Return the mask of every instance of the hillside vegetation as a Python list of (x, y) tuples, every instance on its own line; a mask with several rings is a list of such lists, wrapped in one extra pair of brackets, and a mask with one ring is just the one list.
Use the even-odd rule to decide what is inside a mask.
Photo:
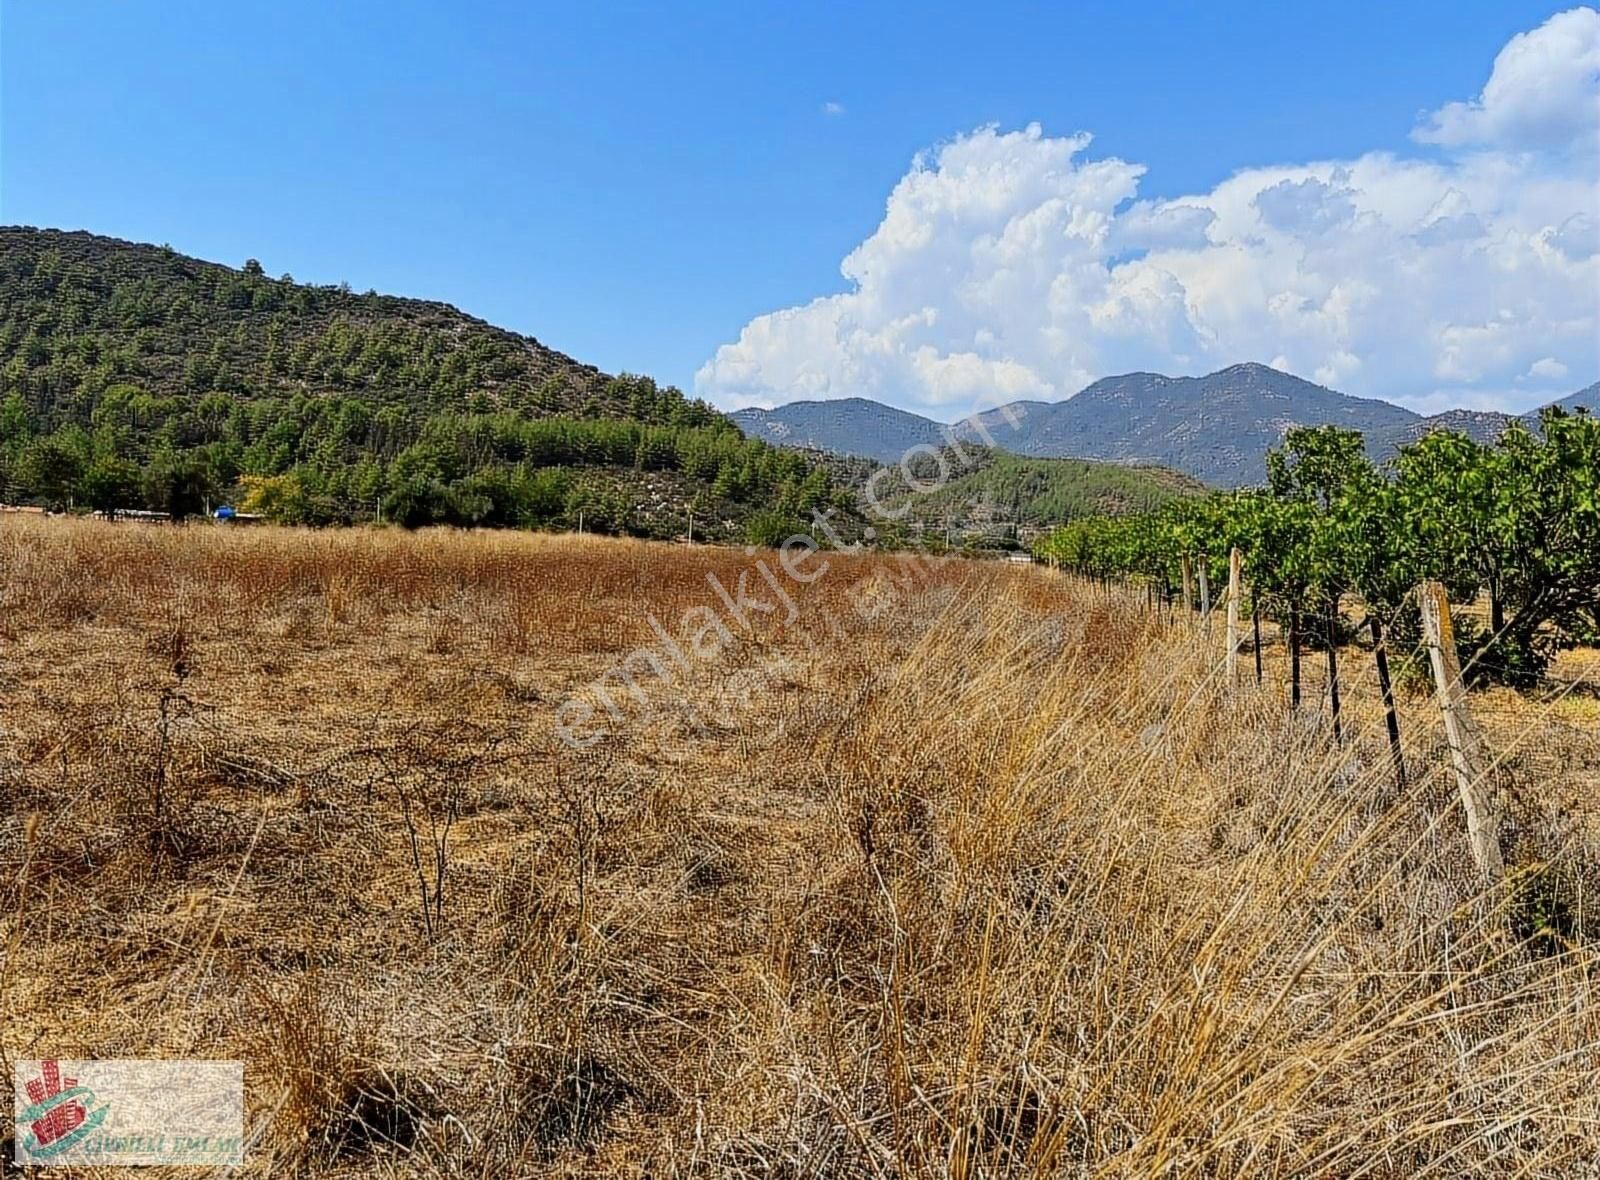
[(700, 535), (771, 533), (816, 508), (843, 504), (827, 473), (804, 457), (749, 440), (712, 408), (643, 377), (610, 377), (521, 335), (494, 327), (446, 305), (271, 278), (253, 261), (239, 270), (92, 234), (0, 228), (0, 500), (193, 514), (210, 501), (233, 498), (285, 522), (320, 523), (383, 516), (404, 523), (574, 525), (581, 513), (592, 528), (669, 536), (685, 532), (690, 512), (698, 513)]
[(990, 540), (1016, 539), (1018, 533), (1084, 517), (1154, 511), (1178, 499), (1201, 495), (1205, 485), (1170, 469), (1084, 460), (1024, 458), (996, 448), (964, 444), (942, 450), (938, 459), (922, 452), (908, 462), (910, 480), (898, 465), (873, 483), (874, 498), (900, 528), (926, 533), (950, 529), (952, 534)]

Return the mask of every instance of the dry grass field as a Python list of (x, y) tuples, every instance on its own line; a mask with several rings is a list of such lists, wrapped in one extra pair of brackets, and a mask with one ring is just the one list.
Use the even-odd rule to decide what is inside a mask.
[[(246, 1061), (251, 1176), (1362, 1177), (1600, 1176), (1600, 1006), (1593, 918), (1600, 727), (1575, 681), (1541, 699), (1477, 697), (1509, 812), (1507, 887), (1487, 894), (1475, 882), (1436, 709), (1420, 692), (1402, 701), (1411, 780), (1394, 785), (1369, 671), (1356, 651), (1345, 656), (1347, 736), (1337, 747), (1319, 718), (1315, 656), (1301, 714), (1286, 711), (1275, 648), (1263, 688), (1220, 682), (1220, 634), (1032, 567), (820, 554), (786, 606), (736, 619), (706, 576), (775, 601), (755, 565), (774, 554), (538, 535), (147, 527), (0, 519), (0, 1067), (15, 1057), (207, 1056)], [(592, 710), (579, 749), (557, 735), (558, 708), (652, 643), (610, 693), (620, 717)], [(701, 607), (721, 619), (716, 658), (670, 652), (658, 636)]]

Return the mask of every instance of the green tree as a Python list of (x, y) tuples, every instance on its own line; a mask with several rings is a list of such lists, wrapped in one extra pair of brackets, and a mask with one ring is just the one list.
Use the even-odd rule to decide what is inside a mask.
[(1563, 627), (1595, 608), (1600, 599), (1600, 419), (1548, 410), (1539, 435), (1517, 424), (1507, 429), (1493, 447), (1483, 447), (1457, 434), (1438, 433), (1402, 450), (1398, 465), (1403, 527), (1417, 545), (1423, 570), (1450, 583), (1454, 597), (1468, 597), (1482, 587), (1490, 599), (1490, 627), (1480, 635), (1463, 626), (1469, 675), (1520, 685), (1540, 679)]
[(95, 510), (108, 515), (137, 506), (141, 495), (141, 471), (136, 463), (111, 455), (101, 455), (91, 462), (81, 480), (82, 495), (84, 502)]
[(1400, 508), (1403, 514), (1400, 520), (1416, 547), (1426, 574), (1449, 583), (1458, 595), (1475, 593), (1481, 586), (1489, 595), (1493, 630), (1503, 630), (1510, 555), (1503, 543), (1508, 517), (1517, 511), (1507, 500), (1509, 473), (1503, 453), (1455, 432), (1440, 430), (1402, 448), (1397, 463)]
[(84, 454), (61, 437), (50, 436), (31, 441), (22, 450), (17, 466), (16, 477), (24, 493), (42, 501), (49, 507), (58, 510), (66, 508), (76, 495), (85, 464)]
[(177, 521), (204, 512), (206, 499), (213, 491), (211, 476), (205, 465), (192, 455), (171, 451), (163, 451), (154, 456), (142, 474), (142, 487), (146, 504), (152, 511), (165, 512)]
[(809, 533), (806, 524), (795, 515), (775, 509), (770, 509), (756, 513), (746, 524), (745, 536), (748, 543), (775, 549), (792, 536)]

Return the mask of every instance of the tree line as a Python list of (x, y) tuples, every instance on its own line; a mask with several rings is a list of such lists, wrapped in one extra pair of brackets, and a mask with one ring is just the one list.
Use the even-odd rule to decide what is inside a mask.
[[(1421, 632), (1414, 590), (1424, 578), (1442, 582), (1458, 603), (1487, 597), (1488, 626), (1463, 618), (1456, 633), (1468, 679), (1526, 686), (1539, 682), (1560, 645), (1600, 642), (1600, 418), (1548, 410), (1535, 431), (1516, 423), (1487, 446), (1455, 432), (1435, 432), (1403, 447), (1382, 467), (1370, 460), (1359, 432), (1328, 426), (1290, 429), (1282, 446), (1269, 452), (1267, 486), (1175, 502), (1151, 513), (1080, 520), (1050, 533), (1035, 546), (1035, 555), (1092, 578), (1139, 578), (1170, 603), (1188, 574), (1222, 586), (1230, 551), (1241, 549), (1252, 609), (1282, 625), (1290, 651), (1292, 691), (1298, 701), (1301, 651), (1307, 644), (1333, 651), (1358, 628), (1368, 630), (1381, 657), (1389, 644), (1413, 648)], [(1354, 627), (1346, 621), (1342, 608), (1358, 604), (1364, 614)]]
[[(437, 524), (570, 528), (581, 517), (594, 530), (646, 533), (682, 530), (684, 508), (745, 518), (779, 516), (789, 524), (847, 499), (826, 470), (800, 454), (744, 437), (731, 422), (678, 396), (675, 406), (646, 378), (617, 378), (610, 395), (632, 401), (657, 420), (563, 417), (530, 419), (515, 411), (420, 413), (413, 407), (348, 396), (245, 398), (215, 391), (197, 399), (153, 395), (134, 386), (113, 386), (96, 400), (88, 419), (43, 432), (39, 418), (16, 392), (0, 400), (0, 499), (111, 513), (135, 508), (186, 517), (226, 499), (285, 524), (334, 524), (381, 518), (410, 526)], [(678, 516), (665, 522), (650, 520), (629, 477), (648, 473), (677, 476)]]

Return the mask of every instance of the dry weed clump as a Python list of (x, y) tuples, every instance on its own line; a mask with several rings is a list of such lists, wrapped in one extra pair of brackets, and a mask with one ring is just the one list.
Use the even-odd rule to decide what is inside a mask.
[(1510, 812), (1507, 885), (1489, 892), (1475, 878), (1437, 721), (1425, 696), (1403, 700), (1408, 785), (1394, 783), (1376, 690), (1360, 653), (1345, 656), (1347, 739), (1333, 744), (1311, 680), (1301, 712), (1287, 710), (1275, 644), (1263, 686), (1222, 684), (1220, 632), (1149, 612), (1141, 596), (998, 565), (827, 554), (828, 573), (796, 590), (796, 617), (757, 615), (726, 650), (651, 688), (583, 750), (558, 739), (555, 710), (692, 607), (718, 607), (707, 574), (730, 586), (758, 558), (735, 550), (509, 534), (147, 528), (47, 520), (0, 523), (0, 1035), (6, 1056), (226, 1056), (245, 1060), (251, 1144), (245, 1173), (266, 1176), (1575, 1176), (1598, 1157), (1594, 795), (1600, 754), (1575, 681), (1557, 699), (1479, 698)]

